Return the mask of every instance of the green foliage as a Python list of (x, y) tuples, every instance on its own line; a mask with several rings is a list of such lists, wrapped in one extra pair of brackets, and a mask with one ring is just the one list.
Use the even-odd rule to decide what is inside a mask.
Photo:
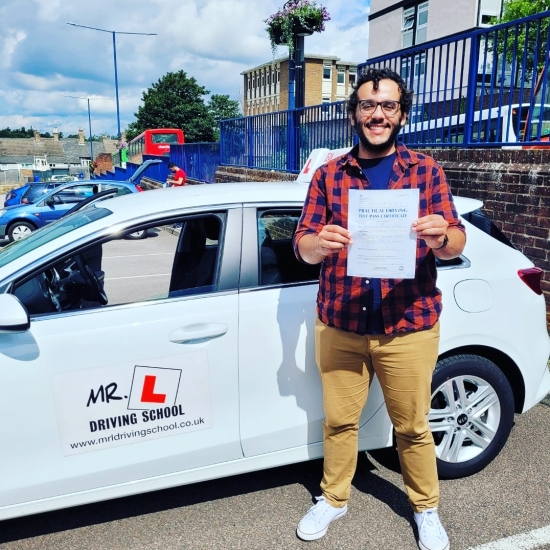
[(219, 122), (224, 119), (236, 118), (242, 116), (240, 111), (239, 102), (235, 100), (231, 100), (228, 95), (213, 94), (208, 104), (208, 109), (213, 122), (214, 128), (213, 127), (214, 133), (215, 141), (219, 141), (220, 137)]
[[(34, 137), (34, 130), (31, 128), (27, 130), (24, 126), (19, 129), (13, 129), (13, 130), (8, 127), (0, 130), (0, 138), (30, 138)], [(43, 138), (50, 138), (54, 137), (48, 132), (38, 134)], [(63, 138), (62, 132), (59, 132), (59, 139)]]
[[(528, 52), (524, 74), (524, 81), (530, 80), (534, 69), (539, 72), (545, 64), (544, 55), (546, 51), (546, 43), (548, 36), (549, 18), (545, 17), (540, 20), (540, 30), (536, 21), (528, 25), (524, 24), (519, 27), (517, 33), (509, 31), (506, 37), (503, 31), (493, 38), (494, 46), (490, 46), (489, 50), (496, 51), (499, 56), (506, 54), (506, 60), (509, 64), (513, 61), (515, 48), (520, 58), (524, 48)], [(503, 6), (503, 13), (501, 19), (493, 18), (492, 24), (509, 22), (550, 10), (550, 0), (505, 0)]]
[(539, 13), (550, 10), (550, 0), (505, 0), (503, 7), (503, 14), (500, 23), (508, 22)]
[(294, 36), (297, 26), (306, 31), (310, 34), (314, 32), (321, 32), (325, 30), (325, 22), (330, 21), (330, 16), (325, 7), (316, 4), (315, 0), (296, 0), (285, 3), (284, 7), (264, 20), (266, 24), (266, 30), (269, 36), (273, 55), (275, 57), (278, 44), (287, 45), (291, 56), (294, 49)]
[(184, 70), (167, 73), (142, 94), (143, 105), (139, 107), (136, 115), (136, 121), (130, 124), (126, 130), (126, 134), (128, 142), (146, 129), (161, 128), (181, 128), (184, 132), (186, 142), (214, 142), (214, 125), (208, 108), (203, 98), (210, 93), (192, 77), (188, 77)]
[(24, 126), (19, 129), (13, 129), (13, 130), (8, 127), (4, 129), (0, 129), (0, 138), (28, 138), (34, 136), (34, 132), (33, 128), (26, 130)]

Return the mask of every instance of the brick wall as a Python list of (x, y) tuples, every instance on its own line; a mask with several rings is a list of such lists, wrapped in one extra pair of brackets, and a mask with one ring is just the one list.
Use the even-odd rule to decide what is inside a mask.
[(109, 171), (113, 171), (112, 155), (108, 153), (101, 153), (96, 155), (95, 160), (98, 164), (98, 172), (103, 174)]
[[(434, 157), (443, 167), (450, 183), (453, 194), (478, 199), (484, 202), (484, 212), (534, 264), (544, 270), (542, 285), (547, 305), (547, 321), (550, 327), (550, 150), (454, 149), (421, 150)], [(283, 181), (296, 179), (295, 174), (219, 166), (215, 181)]]
[(305, 81), (305, 106), (320, 105), (322, 101), (323, 65), (323, 59), (307, 59), (305, 66), (306, 68)]

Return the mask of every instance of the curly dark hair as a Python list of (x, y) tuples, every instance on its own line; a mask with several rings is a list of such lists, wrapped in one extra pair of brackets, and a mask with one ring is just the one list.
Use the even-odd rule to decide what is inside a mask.
[(401, 98), (400, 99), (401, 110), (404, 114), (408, 114), (412, 105), (413, 95), (413, 91), (408, 89), (405, 82), (399, 74), (388, 68), (377, 69), (377, 68), (368, 67), (359, 73), (357, 81), (347, 103), (347, 111), (349, 115), (355, 116), (358, 103), (358, 89), (364, 84), (368, 82), (373, 82), (373, 89), (377, 91), (380, 80), (387, 79), (394, 81), (398, 86)]

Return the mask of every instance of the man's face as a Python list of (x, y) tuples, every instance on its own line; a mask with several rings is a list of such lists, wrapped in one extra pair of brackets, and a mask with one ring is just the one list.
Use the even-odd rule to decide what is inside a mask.
[(175, 166), (173, 166), (169, 168), (172, 173), (178, 172), (177, 171), (177, 167)]
[(372, 82), (365, 83), (358, 90), (358, 106), (354, 115), (349, 116), (360, 141), (360, 156), (371, 158), (385, 156), (393, 152), (396, 138), (406, 121), (406, 115), (402, 113), (400, 104), (395, 113), (391, 113), (381, 105), (376, 105), (375, 109), (368, 112), (361, 108), (364, 101), (378, 102), (400, 102), (400, 93), (397, 83), (389, 79), (384, 79), (379, 82), (378, 89), (374, 91)]

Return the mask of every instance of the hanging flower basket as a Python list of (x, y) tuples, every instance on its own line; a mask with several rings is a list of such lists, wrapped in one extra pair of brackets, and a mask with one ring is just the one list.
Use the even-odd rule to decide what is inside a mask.
[(325, 7), (316, 4), (315, 0), (289, 0), (279, 11), (265, 20), (267, 30), (270, 40), (274, 58), (279, 44), (289, 46), (289, 53), (292, 54), (294, 47), (294, 37), (298, 35), (307, 36), (325, 30), (325, 22), (330, 20), (330, 16)]

